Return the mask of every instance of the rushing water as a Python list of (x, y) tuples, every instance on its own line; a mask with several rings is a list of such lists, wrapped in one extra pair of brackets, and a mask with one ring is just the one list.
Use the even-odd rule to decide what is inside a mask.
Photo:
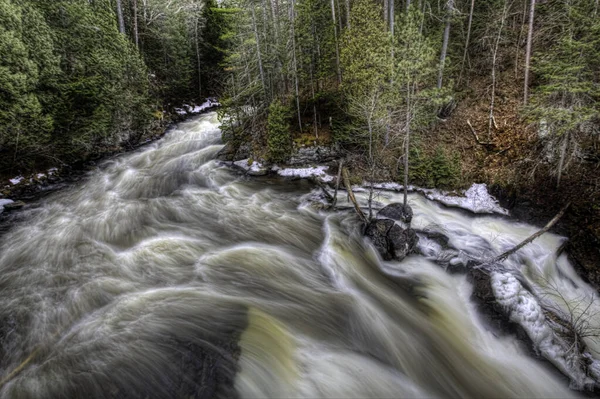
[[(411, 196), (416, 228), (440, 230), (450, 238), (451, 251), (422, 236), (420, 246), (425, 255), (411, 256), (401, 262), (382, 262), (361, 236), (356, 216), (350, 212), (321, 212), (308, 203), (311, 187), (307, 182), (276, 179), (250, 180), (213, 160), (222, 146), (215, 113), (211, 113), (183, 123), (161, 140), (137, 152), (107, 162), (82, 184), (55, 195), (32, 208), (0, 241), (0, 398), (115, 397), (299, 397), (318, 398), (375, 397), (572, 397), (578, 394), (568, 388), (569, 382), (550, 363), (533, 358), (522, 342), (487, 327), (470, 298), (472, 287), (464, 274), (448, 274), (438, 263), (444, 257), (457, 265), (469, 255), (499, 253), (532, 233), (535, 228), (492, 216), (476, 216), (445, 208), (416, 194)], [(518, 268), (536, 290), (553, 286), (573, 299), (593, 293), (575, 274), (565, 257), (552, 256), (562, 238), (547, 234), (507, 262), (508, 268), (492, 274), (496, 295), (537, 344), (536, 351), (570, 372), (551, 333), (546, 331), (535, 302), (509, 272)], [(376, 200), (384, 204), (401, 198), (396, 193), (382, 193)], [(570, 377), (580, 384), (583, 376)]]

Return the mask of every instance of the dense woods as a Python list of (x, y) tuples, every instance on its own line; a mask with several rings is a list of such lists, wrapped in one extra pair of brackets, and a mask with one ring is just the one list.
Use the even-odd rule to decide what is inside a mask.
[(133, 144), (157, 129), (162, 129), (163, 111), (190, 101), (199, 100), (218, 91), (218, 67), (221, 53), (215, 47), (219, 41), (219, 17), (214, 12), (215, 2), (187, 0), (121, 0), (116, 2), (108, 0), (45, 0), (27, 1), (1, 0), (0, 6), (0, 174), (7, 174), (47, 165), (59, 166)]
[[(499, 120), (507, 101), (516, 101), (517, 128), (536, 130), (546, 150), (547, 163), (558, 187), (562, 176), (576, 159), (597, 157), (596, 147), (598, 108), (598, 46), (600, 38), (597, 1), (445, 1), (334, 0), (330, 2), (303, 0), (224, 1), (231, 11), (227, 46), (226, 113), (232, 117), (227, 128), (227, 135), (240, 143), (252, 139), (258, 157), (268, 151), (269, 131), (265, 117), (272, 102), (281, 102), (289, 108), (290, 141), (311, 134), (315, 141), (330, 139), (352, 151), (362, 153), (364, 172), (376, 170), (386, 178), (396, 178), (398, 159), (413, 152), (416, 164), (412, 173), (419, 184), (452, 186), (460, 176), (449, 150), (427, 143), (427, 132), (446, 122), (458, 103), (469, 97), (479, 97), (488, 117), (472, 129), (479, 143), (491, 149), (502, 150), (494, 141), (502, 133)], [(431, 175), (444, 166), (450, 175), (439, 179)], [(463, 119), (463, 130), (470, 131)]]

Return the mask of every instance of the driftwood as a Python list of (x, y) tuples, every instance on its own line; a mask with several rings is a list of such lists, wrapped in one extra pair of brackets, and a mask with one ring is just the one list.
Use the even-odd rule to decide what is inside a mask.
[(342, 172), (344, 180), (344, 184), (346, 188), (349, 197), (354, 206), (355, 211), (363, 223), (366, 225), (368, 224), (368, 221), (357, 202), (351, 187), (349, 176), (346, 168), (342, 168)]

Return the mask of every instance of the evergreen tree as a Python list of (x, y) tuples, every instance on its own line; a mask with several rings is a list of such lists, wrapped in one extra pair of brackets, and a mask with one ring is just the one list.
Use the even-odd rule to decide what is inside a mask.
[(291, 139), (289, 121), (289, 116), (290, 110), (277, 99), (270, 104), (267, 125), (268, 149), (268, 160), (274, 162), (285, 162), (288, 158), (291, 152)]
[[(358, 133), (360, 137), (366, 138), (368, 150), (368, 161), (371, 167), (374, 167), (376, 149), (381, 131), (385, 128), (386, 122), (390, 75), (391, 71), (390, 62), (390, 39), (387, 33), (380, 6), (369, 0), (356, 0), (353, 4), (350, 15), (350, 26), (344, 33), (341, 43), (342, 89), (346, 100), (349, 114), (353, 116), (365, 130), (359, 128)], [(367, 136), (360, 133), (366, 130)]]
[(0, 0), (0, 151), (3, 167), (7, 167), (7, 160), (14, 164), (21, 161), (21, 154), (28, 154), (40, 151), (48, 142), (53, 126), (53, 120), (43, 105), (46, 99), (39, 89), (52, 78), (56, 70), (56, 60), (48, 49), (52, 49), (52, 41), (48, 34), (45, 22), (35, 10), (26, 6), (26, 10), (9, 0)]
[(548, 49), (541, 49), (535, 52), (533, 68), (539, 82), (533, 93), (529, 109), (529, 115), (538, 121), (542, 121), (549, 135), (550, 146), (557, 154), (556, 166), (557, 185), (559, 185), (569, 157), (586, 138), (585, 132), (593, 132), (595, 123), (600, 116), (600, 78), (598, 74), (598, 65), (600, 65), (600, 22), (594, 14), (594, 4), (582, 0), (562, 4), (556, 9), (546, 10), (555, 21), (561, 21), (554, 27), (555, 33), (554, 39)]

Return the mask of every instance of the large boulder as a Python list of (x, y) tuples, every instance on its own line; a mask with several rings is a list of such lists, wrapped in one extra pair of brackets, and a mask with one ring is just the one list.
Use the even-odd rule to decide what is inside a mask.
[(415, 249), (418, 239), (415, 231), (409, 228), (405, 229), (390, 219), (375, 219), (368, 224), (365, 230), (365, 235), (369, 238), (384, 260), (402, 260)]
[(412, 208), (408, 205), (404, 206), (403, 204), (399, 203), (391, 203), (382, 209), (378, 212), (378, 216), (400, 221), (409, 225), (413, 217), (413, 213)]
[(375, 247), (382, 256), (384, 260), (393, 260), (393, 254), (389, 250), (389, 244), (388, 240), (387, 235), (389, 231), (395, 224), (394, 220), (386, 219), (375, 219), (370, 222), (367, 226), (365, 230), (365, 234), (372, 242)]

